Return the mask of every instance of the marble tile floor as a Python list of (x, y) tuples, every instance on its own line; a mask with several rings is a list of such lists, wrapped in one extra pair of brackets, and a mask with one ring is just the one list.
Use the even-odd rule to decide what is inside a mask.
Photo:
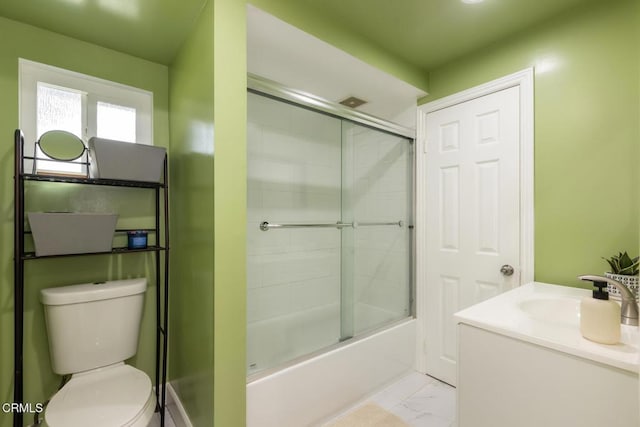
[(331, 420), (326, 425), (331, 424), (339, 418), (348, 414), (365, 404), (374, 403), (400, 418), (411, 427), (456, 427), (456, 397), (455, 388), (426, 375), (418, 373), (412, 373), (353, 407)]
[[(330, 424), (360, 407), (369, 403), (374, 403), (400, 418), (411, 427), (456, 427), (456, 396), (454, 388), (431, 377), (418, 373), (412, 373), (394, 383), (332, 419), (326, 425)], [(165, 427), (177, 427), (167, 410), (165, 421)], [(160, 418), (157, 412), (148, 427), (160, 427)]]

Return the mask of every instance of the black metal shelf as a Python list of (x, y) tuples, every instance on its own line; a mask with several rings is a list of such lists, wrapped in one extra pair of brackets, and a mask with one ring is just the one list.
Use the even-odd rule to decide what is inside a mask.
[(145, 248), (130, 249), (126, 247), (122, 247), (114, 248), (110, 251), (102, 252), (80, 253), (37, 256), (34, 252), (24, 252), (21, 258), (25, 260), (42, 259), (50, 258), (71, 257), (101, 255), (124, 254), (129, 253), (152, 252), (166, 251), (166, 247), (155, 246), (149, 246)]
[(35, 174), (21, 174), (21, 178), (27, 181), (54, 182), (63, 183), (109, 186), (141, 188), (165, 188), (165, 183), (111, 179), (97, 178), (90, 178), (70, 176)]
[[(168, 167), (166, 155), (164, 161), (163, 182), (150, 182), (110, 179), (99, 179), (80, 176), (67, 176), (24, 173), (24, 161), (35, 159), (24, 155), (24, 136), (20, 130), (16, 130), (14, 137), (15, 146), (14, 167), (14, 337), (14, 402), (19, 404), (24, 403), (23, 389), (24, 379), (23, 361), (24, 341), (24, 291), (25, 261), (38, 259), (152, 252), (157, 253), (154, 257), (156, 284), (156, 357), (155, 380), (156, 410), (160, 412), (160, 427), (165, 425), (168, 335), (169, 246), (169, 236)], [(151, 189), (155, 194), (155, 228), (137, 229), (156, 234), (156, 244), (145, 248), (133, 249), (118, 247), (106, 252), (63, 254), (38, 256), (33, 252), (25, 252), (24, 236), (32, 232), (25, 229), (25, 185), (26, 181)], [(16, 411), (13, 418), (13, 427), (23, 427), (23, 412)], [(133, 229), (117, 229), (115, 233), (124, 233)], [(163, 240), (159, 240), (162, 232), (164, 233)], [(161, 197), (164, 204), (161, 210)]]
[[(126, 233), (130, 231), (145, 231), (149, 233), (156, 233), (156, 230), (152, 228), (132, 228), (130, 229), (117, 229), (113, 232), (118, 233)], [(23, 233), (26, 234), (32, 234), (32, 230), (24, 230)]]

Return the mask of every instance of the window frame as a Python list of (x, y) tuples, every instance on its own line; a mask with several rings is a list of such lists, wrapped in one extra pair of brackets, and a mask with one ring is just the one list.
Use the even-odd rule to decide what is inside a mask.
[[(97, 102), (104, 102), (119, 105), (136, 109), (136, 144), (153, 145), (153, 92), (57, 67), (19, 58), (19, 128), (23, 131), (25, 138), (24, 153), (28, 155), (33, 153), (37, 136), (37, 91), (38, 81), (50, 86), (77, 91), (83, 93), (82, 102), (82, 139), (86, 146), (89, 138), (96, 136), (97, 128)], [(27, 171), (32, 165), (25, 165)]]

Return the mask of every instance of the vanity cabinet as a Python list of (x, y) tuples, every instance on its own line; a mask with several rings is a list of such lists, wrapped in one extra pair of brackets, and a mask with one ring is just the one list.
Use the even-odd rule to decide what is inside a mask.
[(466, 324), (460, 323), (458, 327), (458, 427), (574, 427), (635, 427), (640, 426), (638, 384), (638, 373), (605, 364)]

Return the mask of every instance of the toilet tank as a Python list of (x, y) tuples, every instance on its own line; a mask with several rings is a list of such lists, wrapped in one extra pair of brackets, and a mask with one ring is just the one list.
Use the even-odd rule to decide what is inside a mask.
[(41, 301), (44, 306), (50, 353), (53, 371), (61, 375), (86, 371), (119, 362), (131, 357), (136, 354), (143, 307), (144, 295), (147, 284), (146, 278), (82, 284), (45, 289), (41, 290)]

